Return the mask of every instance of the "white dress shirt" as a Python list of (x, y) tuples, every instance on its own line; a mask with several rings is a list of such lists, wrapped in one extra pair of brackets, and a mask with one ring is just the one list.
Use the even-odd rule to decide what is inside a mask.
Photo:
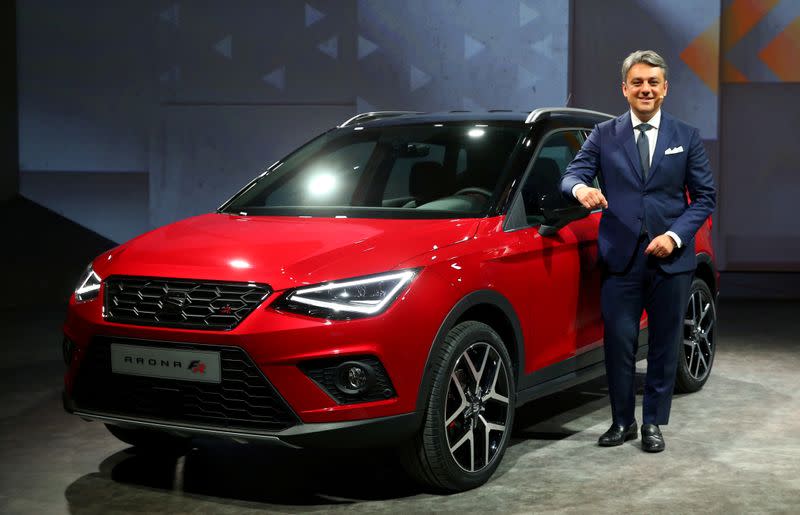
[[(660, 108), (653, 117), (647, 122), (652, 127), (646, 131), (648, 139), (650, 162), (651, 165), (656, 146), (661, 117)], [(635, 128), (643, 123), (631, 110), (631, 120), (633, 128), (635, 142), (638, 143), (638, 140), (641, 136), (641, 131)]]
[[(660, 108), (651, 119), (647, 123), (652, 127), (646, 131), (648, 139), (650, 163), (651, 165), (655, 151), (660, 123), (661, 117)], [(635, 128), (643, 122), (631, 111), (630, 115), (633, 128), (634, 139), (638, 144), (638, 139), (641, 135), (641, 131)], [(667, 231), (665, 234), (669, 235), (675, 243), (677, 248), (681, 248), (682, 244), (681, 239), (672, 231)], [(577, 190), (583, 187), (587, 187), (587, 184), (578, 184), (573, 187), (572, 193), (575, 197)]]

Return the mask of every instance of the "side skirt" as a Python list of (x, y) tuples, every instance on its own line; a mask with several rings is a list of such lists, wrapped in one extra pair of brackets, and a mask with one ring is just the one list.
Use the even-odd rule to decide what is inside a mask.
[[(588, 381), (605, 374), (604, 353), (602, 342), (598, 342), (598, 346), (577, 356), (534, 372), (520, 379), (520, 385), (517, 395), (517, 407), (534, 400)], [(648, 348), (647, 342), (648, 336), (648, 328), (640, 329), (636, 360), (646, 359)]]

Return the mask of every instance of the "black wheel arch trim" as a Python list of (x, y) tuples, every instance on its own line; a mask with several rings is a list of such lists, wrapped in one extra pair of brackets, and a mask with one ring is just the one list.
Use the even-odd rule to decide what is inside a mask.
[[(696, 260), (699, 268), (700, 264), (706, 265), (710, 268), (711, 272), (711, 277), (712, 283), (708, 285), (710, 290), (712, 291), (712, 295), (717, 296), (719, 292), (719, 286), (717, 278), (717, 271), (715, 263), (711, 256), (705, 252), (698, 252), (696, 255)], [(696, 272), (694, 276), (697, 276)]]
[(430, 365), (433, 358), (444, 343), (445, 337), (467, 311), (475, 306), (486, 305), (499, 309), (510, 323), (514, 336), (515, 341), (505, 343), (514, 346), (515, 360), (515, 383), (523, 374), (525, 360), (524, 343), (520, 321), (510, 301), (496, 290), (479, 290), (470, 293), (460, 299), (453, 307), (443, 321), (429, 349), (418, 391), (416, 406), (418, 412), (424, 412), (428, 397), (427, 393), (433, 380), (433, 371)]

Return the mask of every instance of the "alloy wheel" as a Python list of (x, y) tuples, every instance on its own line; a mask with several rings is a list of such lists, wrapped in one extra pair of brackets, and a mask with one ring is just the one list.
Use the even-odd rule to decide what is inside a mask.
[(479, 342), (468, 347), (457, 360), (449, 379), (445, 408), (444, 426), (449, 450), (454, 460), (466, 472), (477, 472), (490, 465), (500, 449), (506, 431), (510, 429), (508, 426), (510, 409), (508, 372), (498, 352), (489, 343)]
[(704, 380), (709, 373), (713, 357), (714, 349), (715, 312), (712, 299), (703, 289), (697, 289), (691, 294), (687, 308), (684, 323), (684, 336), (683, 341), (685, 358), (688, 372), (691, 377), (698, 381)]

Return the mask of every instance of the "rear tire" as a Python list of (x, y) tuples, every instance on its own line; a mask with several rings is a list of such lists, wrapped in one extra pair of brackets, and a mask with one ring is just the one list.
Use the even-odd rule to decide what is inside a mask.
[(711, 291), (703, 280), (695, 278), (690, 288), (684, 324), (683, 336), (679, 344), (678, 359), (675, 388), (675, 393), (692, 393), (700, 390), (709, 378), (714, 359), (716, 348), (716, 326), (717, 318), (715, 301)]
[(143, 428), (132, 428), (106, 424), (107, 429), (117, 438), (123, 442), (133, 446), (139, 451), (146, 454), (154, 454), (174, 456), (180, 456), (186, 454), (190, 449), (190, 445), (191, 439), (187, 437), (182, 437)]
[(423, 425), (418, 434), (401, 449), (401, 461), (410, 475), (423, 484), (437, 490), (454, 492), (467, 490), (484, 484), (492, 475), (501, 461), (508, 444), (513, 424), (516, 389), (511, 359), (501, 337), (488, 325), (473, 320), (458, 324), (448, 333), (441, 348), (433, 358), (433, 380), (426, 407)]

